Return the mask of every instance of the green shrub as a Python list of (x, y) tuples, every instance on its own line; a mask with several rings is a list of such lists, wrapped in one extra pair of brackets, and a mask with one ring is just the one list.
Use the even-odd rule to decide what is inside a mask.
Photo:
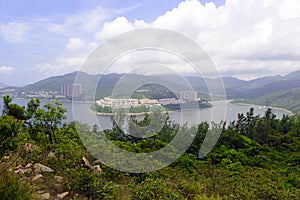
[(68, 171), (70, 175), (69, 179), (67, 181), (67, 185), (69, 189), (70, 190), (88, 197), (90, 198), (101, 199), (107, 198), (113, 195), (113, 186), (111, 182), (103, 180), (99, 174), (94, 174), (89, 170), (83, 167), (78, 167), (80, 168), (70, 170)]
[(32, 199), (32, 191), (31, 187), (27, 184), (22, 183), (20, 178), (12, 172), (9, 172), (5, 170), (0, 176), (0, 199), (3, 200), (23, 200)]
[(184, 198), (181, 194), (177, 192), (172, 190), (165, 182), (160, 179), (154, 179), (148, 178), (144, 181), (135, 189), (134, 194), (134, 199), (144, 200), (153, 199), (184, 199)]
[(14, 118), (10, 116), (4, 116), (0, 117), (0, 158), (2, 157), (7, 150), (14, 150), (17, 148), (17, 144), (15, 140), (14, 141), (15, 136), (19, 133), (23, 123), (22, 122), (22, 121), (17, 120)]

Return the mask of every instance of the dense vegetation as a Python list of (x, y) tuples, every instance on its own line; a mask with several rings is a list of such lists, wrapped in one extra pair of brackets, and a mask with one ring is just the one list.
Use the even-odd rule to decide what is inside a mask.
[(300, 88), (296, 88), (296, 89), (280, 91), (271, 93), (268, 94), (258, 98), (250, 100), (251, 99), (243, 100), (237, 100), (236, 102), (248, 103), (253, 104), (264, 105), (268, 106), (279, 107), (287, 109), (295, 113), (300, 113)]
[[(62, 124), (66, 111), (60, 103), (50, 104), (40, 107), (38, 100), (31, 100), (26, 109), (11, 102), (10, 97), (5, 97), (3, 114), (0, 118), (0, 154), (1, 158), (0, 175), (0, 199), (41, 199), (45, 193), (50, 193), (50, 199), (57, 199), (56, 195), (67, 191), (69, 192), (65, 199), (300, 199), (300, 115), (290, 116), (284, 116), (279, 120), (269, 108), (263, 116), (255, 116), (252, 108), (245, 114), (239, 114), (237, 120), (227, 124), (223, 123), (210, 125), (204, 122), (195, 127), (181, 127), (170, 121), (166, 115), (154, 112), (156, 116), (146, 115), (143, 121), (137, 121), (133, 115), (129, 126), (132, 131), (142, 135), (142, 137), (129, 136), (114, 121), (112, 130), (99, 131), (97, 126), (89, 127), (85, 124), (74, 122)], [(171, 165), (155, 172), (139, 174), (120, 172), (101, 164), (101, 172), (94, 172), (82, 158), (86, 158), (91, 163), (95, 160), (80, 141), (94, 137), (100, 140), (104, 135), (120, 147), (133, 152), (151, 152), (163, 147), (183, 128), (187, 130), (196, 128), (196, 134), (192, 144), (184, 155)], [(222, 127), (222, 133), (213, 151), (204, 158), (200, 159), (197, 156), (202, 143), (206, 135), (210, 133), (209, 126)], [(42, 178), (34, 180), (35, 171), (27, 171), (23, 173), (13, 173), (20, 166), (31, 164), (41, 163), (51, 168), (54, 172), (41, 172)], [(146, 130), (135, 126), (143, 127), (151, 122), (151, 119), (161, 120), (166, 119), (162, 128), (154, 134), (146, 136)]]
[[(150, 109), (144, 106), (140, 106), (136, 107), (132, 107), (128, 109), (117, 109), (121, 112), (122, 112), (122, 110), (125, 112), (134, 113), (138, 113), (149, 112), (150, 110)], [(91, 106), (91, 110), (101, 113), (113, 113), (113, 111), (111, 107), (109, 106), (100, 106), (97, 104)]]

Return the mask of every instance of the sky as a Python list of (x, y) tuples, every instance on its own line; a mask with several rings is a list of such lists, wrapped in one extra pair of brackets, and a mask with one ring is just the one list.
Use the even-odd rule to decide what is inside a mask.
[(189, 37), (200, 45), (212, 60), (220, 73), (225, 76), (232, 76), (244, 79), (248, 79), (277, 74), (284, 75), (290, 72), (300, 69), (300, 2), (296, 0), (191, 0), (184, 1), (180, 0), (103, 0), (99, 1), (93, 0), (63, 0), (0, 0), (0, 82), (10, 85), (21, 86), (32, 83), (50, 76), (59, 75), (79, 70), (87, 57), (95, 48), (106, 40), (120, 33), (141, 28), (162, 28), (178, 32)]

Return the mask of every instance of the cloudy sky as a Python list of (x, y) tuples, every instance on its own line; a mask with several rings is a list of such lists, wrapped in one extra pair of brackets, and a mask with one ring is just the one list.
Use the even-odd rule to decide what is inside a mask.
[(59, 75), (78, 70), (87, 57), (99, 44), (115, 35), (123, 32), (141, 28), (162, 28), (172, 30), (184, 34), (198, 43), (208, 54), (215, 64), (220, 73), (225, 76), (230, 75), (245, 79), (249, 79), (266, 75), (284, 74), (300, 69), (300, 0), (193, 0), (189, 1), (171, 0), (133, 0), (129, 1), (119, 0), (91, 0), (87, 1), (59, 0), (0, 0), (0, 82), (19, 86), (34, 82), (53, 75)]

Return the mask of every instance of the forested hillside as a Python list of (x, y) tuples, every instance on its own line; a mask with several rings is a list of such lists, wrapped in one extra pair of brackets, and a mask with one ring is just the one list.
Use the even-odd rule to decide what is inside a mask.
[[(99, 131), (97, 126), (89, 127), (78, 122), (71, 122), (67, 124), (62, 124), (66, 111), (60, 103), (48, 104), (41, 107), (39, 100), (31, 100), (26, 109), (18, 105), (11, 103), (11, 98), (5, 97), (3, 114), (0, 118), (0, 155), (1, 159), (0, 174), (0, 199), (265, 199), (300, 199), (300, 115), (290, 116), (284, 116), (279, 120), (269, 108), (263, 117), (255, 116), (252, 108), (248, 113), (239, 114), (237, 120), (227, 124), (222, 123), (210, 124), (204, 122), (194, 127), (183, 127), (166, 120), (162, 129), (148, 137), (135, 137), (125, 134), (113, 119), (114, 124), (112, 130)], [(190, 129), (196, 129), (193, 142), (186, 152), (176, 162), (158, 171), (137, 174), (117, 171), (99, 162), (88, 152), (81, 140), (99, 141), (104, 137), (108, 138), (121, 148), (134, 152), (151, 152), (165, 147), (180, 130), (186, 130), (186, 138), (194, 136), (188, 134)], [(199, 150), (205, 137), (211, 133), (210, 128), (218, 127), (222, 129), (221, 135), (214, 149), (204, 158), (198, 158)], [(141, 126), (148, 124), (151, 117), (147, 116), (141, 121), (137, 121), (133, 115), (132, 121)], [(143, 134), (143, 130), (131, 125), (131, 130)], [(156, 117), (164, 114), (157, 111)], [(97, 147), (98, 143), (89, 143)], [(101, 149), (102, 152), (110, 149)]]

